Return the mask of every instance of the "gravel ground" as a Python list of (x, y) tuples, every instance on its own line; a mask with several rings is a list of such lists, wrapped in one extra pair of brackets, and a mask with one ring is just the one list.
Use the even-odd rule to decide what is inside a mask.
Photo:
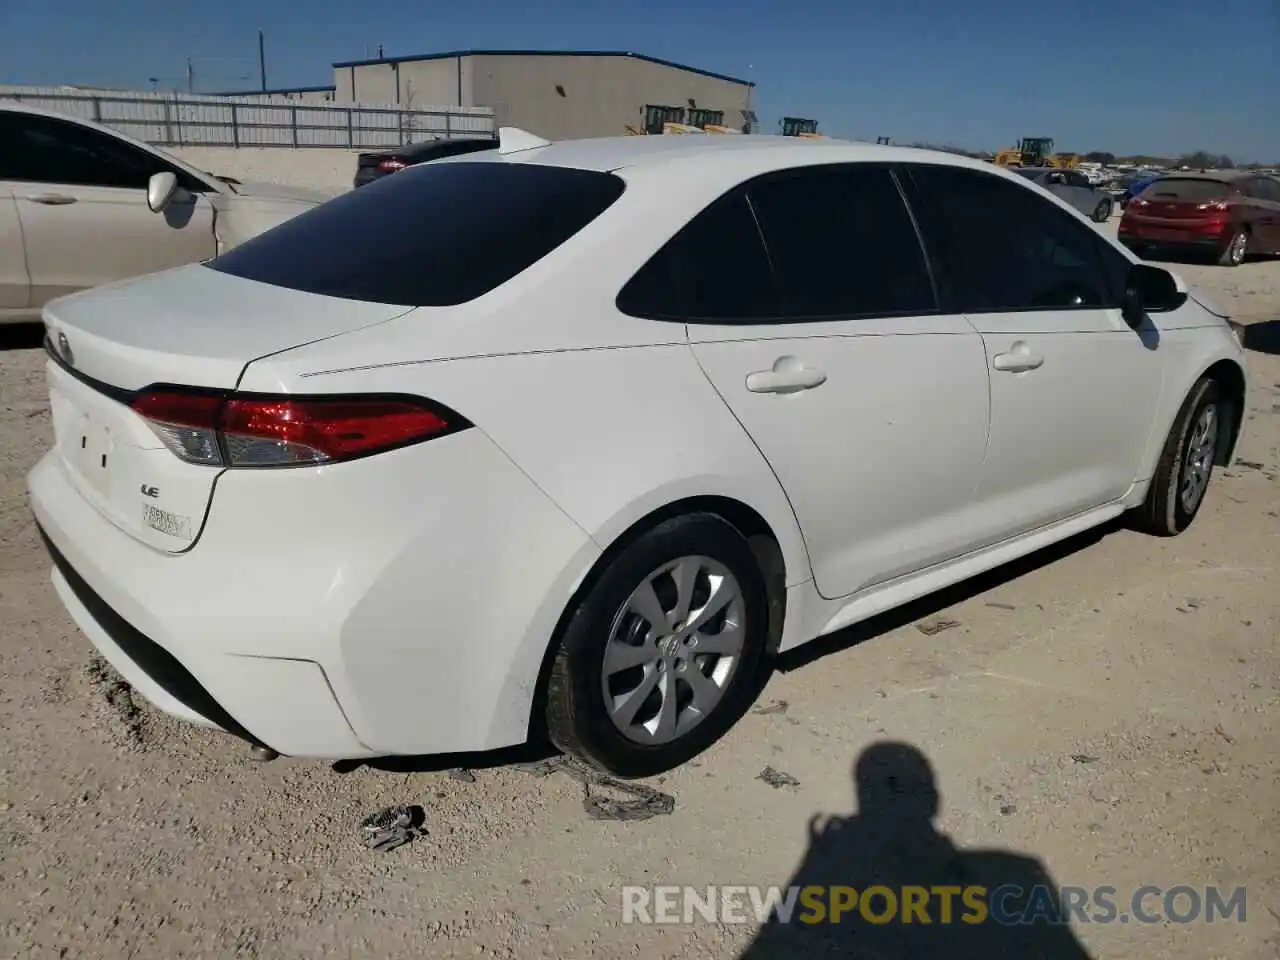
[[(932, 827), (918, 821), (893, 874), (900, 882), (930, 884), (939, 859), (996, 880), (1044, 869), (1058, 884), (1116, 886), (1120, 900), (1141, 883), (1248, 886), (1247, 923), (1076, 924), (1073, 935), (1096, 957), (1258, 960), (1280, 956), (1280, 766), (1277, 762), (1280, 598), (1274, 593), (1280, 513), (1280, 358), (1280, 335), (1258, 326), (1247, 432), (1237, 468), (1217, 476), (1200, 518), (1186, 535), (1166, 542), (1120, 530), (1073, 543), (980, 584), (836, 639), (775, 675), (757, 707), (716, 749), (651, 785), (675, 798), (674, 813), (640, 822), (606, 822), (586, 815), (583, 785), (561, 772), (540, 778), (500, 757), (476, 758), (472, 780), (429, 765), (352, 769), (286, 759), (258, 766), (234, 739), (173, 723), (133, 697), (92, 654), (57, 602), (25, 502), (23, 476), (51, 439), (39, 357), (31, 331), (8, 329), (0, 360), (0, 957), (695, 957), (740, 955), (756, 937), (753, 924), (624, 925), (620, 884), (787, 884), (796, 873), (815, 882), (857, 883), (868, 846), (903, 824), (869, 807), (856, 816), (850, 765), (870, 746), (888, 741), (910, 744), (933, 764), (941, 807)], [(1227, 269), (1189, 264), (1176, 269), (1252, 323), (1280, 320), (1280, 261)], [(425, 835), (391, 852), (373, 853), (359, 845), (359, 820), (386, 804), (422, 806)], [(763, 937), (751, 956), (816, 956), (817, 948), (781, 937)], [(914, 946), (878, 953), (844, 944), (841, 956), (942, 957), (919, 938)], [(799, 782), (775, 787), (756, 776), (768, 765)], [(835, 818), (836, 828), (810, 835), (814, 816)], [(1056, 957), (1047, 946), (1020, 956)]]

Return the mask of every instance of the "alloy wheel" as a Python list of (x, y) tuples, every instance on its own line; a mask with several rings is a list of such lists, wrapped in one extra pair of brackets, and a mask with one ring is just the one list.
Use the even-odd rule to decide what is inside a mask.
[(606, 708), (616, 728), (632, 742), (653, 746), (669, 743), (685, 735), (710, 715), (725, 694), (742, 657), (746, 635), (745, 601), (741, 585), (726, 566), (706, 556), (683, 556), (649, 573), (615, 614), (604, 654), (601, 679)]
[(1219, 417), (1216, 404), (1205, 406), (1190, 433), (1184, 459), (1180, 495), (1182, 509), (1189, 514), (1194, 513), (1203, 497), (1209, 481), (1217, 446)]

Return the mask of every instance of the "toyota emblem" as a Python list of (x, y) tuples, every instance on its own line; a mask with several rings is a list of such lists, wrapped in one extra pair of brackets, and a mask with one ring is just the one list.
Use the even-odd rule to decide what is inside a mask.
[(59, 332), (58, 337), (58, 346), (59, 352), (66, 363), (70, 366), (74, 366), (74, 355), (65, 333)]

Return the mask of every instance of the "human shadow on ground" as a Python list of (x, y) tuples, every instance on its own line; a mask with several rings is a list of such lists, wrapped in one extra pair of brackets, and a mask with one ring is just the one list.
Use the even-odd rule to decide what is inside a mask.
[[(857, 813), (809, 822), (809, 849), (788, 884), (797, 888), (823, 887), (820, 901), (829, 909), (822, 922), (811, 922), (816, 913), (798, 898), (788, 921), (776, 909), (739, 960), (817, 960), (829, 957), (870, 960), (1089, 960), (1090, 956), (1066, 922), (1046, 922), (1045, 917), (1064, 918), (1055, 885), (1044, 864), (1036, 858), (1001, 849), (960, 849), (933, 825), (941, 803), (931, 764), (918, 749), (902, 742), (876, 742), (862, 753), (853, 767)], [(888, 899), (880, 892), (866, 900), (866, 913), (856, 907), (829, 923), (833, 887), (853, 888), (859, 901), (871, 886), (892, 892), (896, 908), (890, 915)], [(916, 910), (910, 922), (903, 922), (903, 890), (907, 887), (929, 891), (925, 907), (929, 923)], [(941, 904), (944, 898), (951, 900), (949, 922)], [(1035, 922), (1010, 922), (1038, 917)]]
[(1252, 323), (1244, 328), (1243, 344), (1246, 350), (1271, 355), (1280, 355), (1280, 319)]

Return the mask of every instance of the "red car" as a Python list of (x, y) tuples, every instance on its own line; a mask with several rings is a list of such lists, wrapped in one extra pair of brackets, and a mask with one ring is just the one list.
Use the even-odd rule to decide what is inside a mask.
[(1156, 179), (1126, 205), (1119, 227), (1119, 240), (1141, 257), (1154, 250), (1211, 253), (1222, 266), (1238, 266), (1247, 255), (1280, 254), (1280, 179), (1251, 171), (1208, 173), (1178, 173)]

